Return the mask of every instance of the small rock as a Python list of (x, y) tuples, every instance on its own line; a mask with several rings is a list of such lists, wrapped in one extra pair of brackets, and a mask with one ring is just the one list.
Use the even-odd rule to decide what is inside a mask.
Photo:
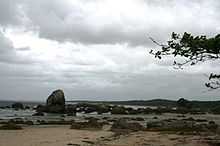
[(68, 143), (67, 146), (81, 146), (78, 144)]
[(38, 112), (36, 113), (35, 113), (31, 116), (44, 116), (44, 113), (42, 112)]

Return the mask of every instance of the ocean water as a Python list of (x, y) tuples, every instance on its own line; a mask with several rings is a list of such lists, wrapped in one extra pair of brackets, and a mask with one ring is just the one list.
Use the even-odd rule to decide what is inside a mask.
[(25, 106), (23, 107), (28, 106), (30, 107), (30, 109), (22, 110), (16, 110), (9, 108), (3, 108), (7, 106), (11, 107), (12, 104), (16, 102), (17, 101), (0, 101), (0, 107), (3, 107), (1, 108), (0, 109), (0, 119), (6, 119), (21, 118), (26, 118), (31, 116), (36, 112), (33, 110), (33, 106), (34, 107), (38, 105), (43, 103), (37, 102), (23, 102), (21, 103)]
[(20, 118), (25, 119), (33, 115), (35, 112), (34, 110), (21, 110), (5, 109), (0, 109), (0, 119), (9, 119)]

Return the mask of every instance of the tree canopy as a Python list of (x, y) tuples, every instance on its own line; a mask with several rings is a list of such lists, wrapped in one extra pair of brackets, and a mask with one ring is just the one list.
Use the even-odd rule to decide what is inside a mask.
[[(152, 54), (157, 58), (162, 59), (162, 56), (172, 56), (177, 57), (179, 56), (185, 58), (186, 60), (182, 62), (178, 62), (174, 59), (173, 65), (177, 68), (181, 68), (185, 65), (195, 65), (200, 62), (211, 61), (209, 60), (213, 61), (216, 60), (220, 58), (220, 34), (217, 35), (213, 37), (208, 38), (208, 37), (204, 35), (198, 36), (194, 36), (191, 34), (186, 32), (182, 35), (173, 32), (171, 35), (171, 39), (164, 45), (165, 44), (160, 44), (152, 38), (150, 38), (153, 42), (160, 46), (160, 50), (156, 51), (152, 50), (151, 49), (150, 54)], [(204, 84), (209, 88), (212, 89), (216, 89), (220, 88), (220, 74), (212, 73), (210, 73), (209, 78), (209, 82)]]

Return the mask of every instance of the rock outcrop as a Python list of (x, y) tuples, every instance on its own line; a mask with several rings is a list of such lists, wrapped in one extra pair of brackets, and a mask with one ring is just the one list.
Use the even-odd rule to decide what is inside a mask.
[(64, 113), (65, 111), (65, 98), (64, 93), (63, 91), (59, 89), (59, 90), (54, 91), (48, 98), (46, 104), (46, 109), (48, 113)]
[(61, 114), (65, 113), (65, 99), (64, 92), (62, 90), (58, 89), (58, 90), (53, 91), (51, 95), (47, 98), (46, 105), (38, 105), (36, 108), (37, 113), (43, 113), (41, 112), (52, 113), (63, 113)]

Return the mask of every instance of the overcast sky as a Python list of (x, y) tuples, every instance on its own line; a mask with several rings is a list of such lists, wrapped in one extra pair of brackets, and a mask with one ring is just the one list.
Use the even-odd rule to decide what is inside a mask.
[(67, 100), (122, 100), (141, 99), (146, 100), (156, 98), (177, 99), (180, 97), (196, 100), (218, 100), (220, 95), (220, 90), (210, 91), (203, 85), (207, 80), (206, 74), (213, 72), (219, 73), (220, 67), (218, 62), (210, 63), (205, 63), (192, 67), (187, 67), (182, 70), (175, 70), (172, 66), (172, 58), (166, 58), (163, 60), (157, 60), (148, 53), (150, 49), (158, 47), (148, 39), (149, 36), (154, 38), (158, 41), (164, 43), (168, 40), (170, 35), (173, 31), (179, 33), (190, 32), (196, 35), (203, 35), (214, 36), (220, 32), (220, 0), (103, 0), (0, 0), (0, 100), (32, 100), (41, 101), (45, 100), (52, 91), (56, 89), (63, 89)]

